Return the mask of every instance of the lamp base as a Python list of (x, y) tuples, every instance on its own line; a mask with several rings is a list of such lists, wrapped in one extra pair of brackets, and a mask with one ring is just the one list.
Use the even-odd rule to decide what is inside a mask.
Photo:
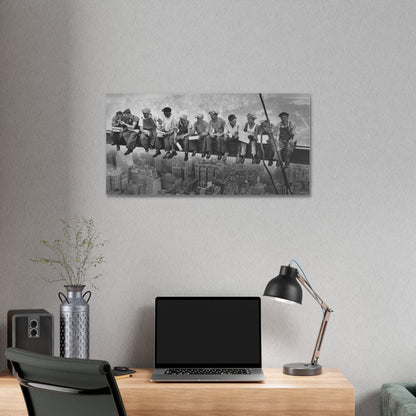
[(318, 364), (304, 363), (288, 363), (290, 364), (285, 364), (283, 368), (283, 373), (288, 375), (301, 376), (311, 376), (318, 375), (322, 373), (322, 366)]

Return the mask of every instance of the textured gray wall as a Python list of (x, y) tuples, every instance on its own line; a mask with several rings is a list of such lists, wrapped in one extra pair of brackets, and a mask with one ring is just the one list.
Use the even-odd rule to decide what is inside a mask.
[[(0, 281), (0, 355), (4, 355), (7, 309), (43, 307), (59, 316), (58, 287), (38, 280), (38, 269), (27, 259), (40, 253), (39, 239), (53, 239), (59, 231), (59, 219), (77, 214), (94, 217), (105, 238), (109, 239), (100, 287), (91, 300), (91, 356), (130, 366), (152, 366), (153, 298), (158, 295), (261, 295), (267, 281), (277, 273), (280, 265), (294, 257), (300, 261), (319, 294), (334, 308), (321, 356), (323, 366), (340, 368), (356, 388), (357, 416), (377, 415), (380, 386), (385, 381), (416, 381), (415, 360), (416, 347), (414, 318), (416, 224), (414, 111), (415, 107), (415, 1), (190, 1), (4, 1), (0, 1), (0, 137)], [(312, 193), (306, 198), (164, 198), (125, 198), (105, 196), (105, 94), (111, 92), (167, 92), (303, 92), (312, 94)], [(302, 308), (263, 300), (263, 354), (265, 367), (280, 367), (286, 362), (310, 359), (320, 321), (320, 310), (307, 295)]]

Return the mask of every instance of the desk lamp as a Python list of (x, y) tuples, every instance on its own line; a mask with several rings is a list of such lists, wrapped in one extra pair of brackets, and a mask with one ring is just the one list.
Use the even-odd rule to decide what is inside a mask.
[(321, 306), (323, 313), (323, 318), (314, 350), (310, 363), (295, 363), (285, 364), (283, 368), (283, 373), (288, 375), (309, 376), (318, 375), (322, 373), (322, 367), (318, 363), (322, 343), (325, 333), (330, 314), (333, 310), (329, 308), (327, 304), (316, 294), (306, 277), (299, 274), (297, 269), (289, 266), (281, 266), (279, 275), (270, 280), (265, 289), (264, 296), (271, 296), (284, 303), (302, 303), (302, 290), (299, 281)]

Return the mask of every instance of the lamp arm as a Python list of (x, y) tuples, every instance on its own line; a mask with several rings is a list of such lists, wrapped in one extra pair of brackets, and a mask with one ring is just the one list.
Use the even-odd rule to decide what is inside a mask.
[(322, 342), (326, 331), (327, 325), (330, 315), (333, 311), (312, 289), (308, 282), (307, 282), (305, 278), (298, 273), (297, 278), (299, 281), (320, 305), (324, 311), (324, 316), (322, 321), (317, 339), (311, 361), (311, 365), (316, 365), (319, 358)]

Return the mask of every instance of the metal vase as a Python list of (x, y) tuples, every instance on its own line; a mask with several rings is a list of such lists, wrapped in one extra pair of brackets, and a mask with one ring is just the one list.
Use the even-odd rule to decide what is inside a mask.
[[(88, 303), (92, 293), (88, 291), (82, 294), (85, 285), (66, 285), (67, 295), (59, 291), (58, 297), (61, 301), (60, 310), (60, 357), (87, 359), (89, 358), (89, 307)], [(85, 299), (86, 295), (89, 298)]]

